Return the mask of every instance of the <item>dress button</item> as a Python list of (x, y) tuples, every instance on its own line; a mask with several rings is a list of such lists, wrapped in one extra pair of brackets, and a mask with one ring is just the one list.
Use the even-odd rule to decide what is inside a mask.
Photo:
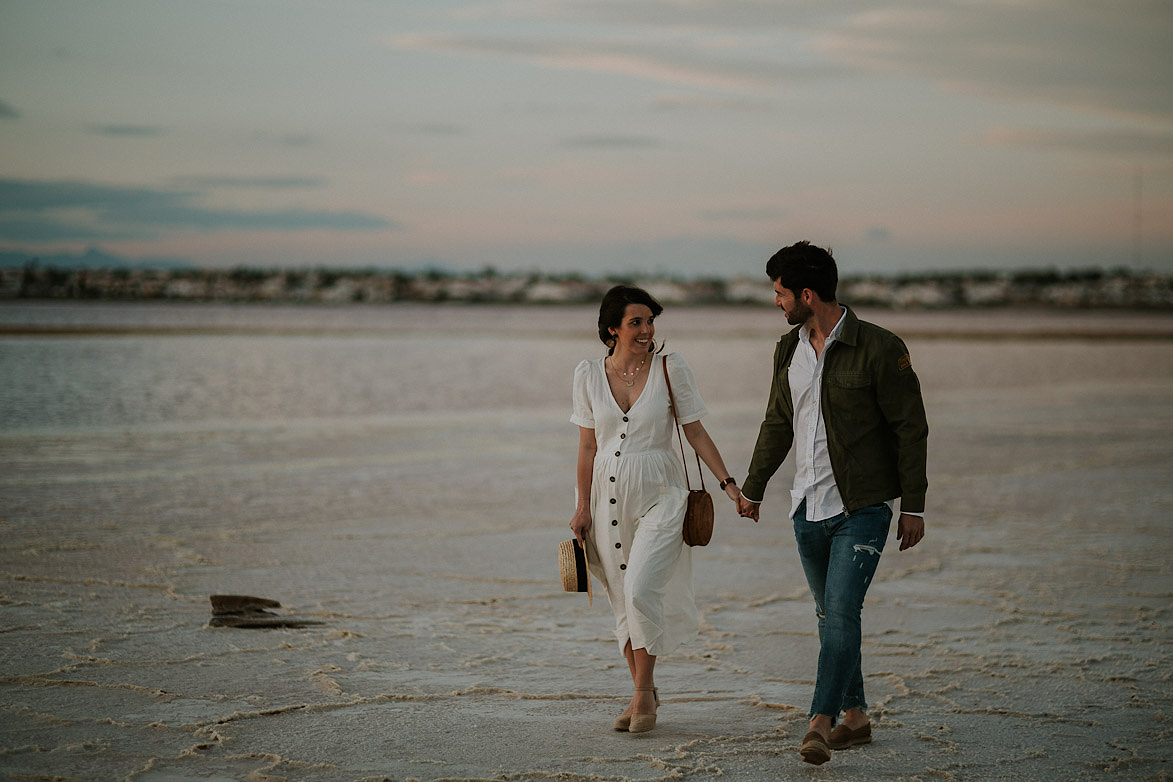
[(626, 570), (626, 564), (621, 564), (620, 566), (620, 570)]
[(616, 504), (617, 502), (617, 500), (615, 498), (611, 498), (610, 500), (610, 504)]
[(622, 545), (620, 542), (616, 542), (615, 544), (615, 548), (618, 549), (619, 549), (623, 546)]
[(615, 454), (616, 457), (619, 457), (621, 455), (619, 451), (616, 451)]
[(621, 433), (620, 437), (621, 439), (625, 439), (626, 435), (625, 433)]
[(616, 480), (617, 479), (613, 476), (609, 478), (610, 482), (615, 482)]
[(616, 519), (617, 520), (612, 520), (612, 526), (617, 526), (618, 524), (618, 520)]
[(629, 422), (629, 418), (626, 416), (624, 416), (622, 420), (623, 420), (624, 423)]

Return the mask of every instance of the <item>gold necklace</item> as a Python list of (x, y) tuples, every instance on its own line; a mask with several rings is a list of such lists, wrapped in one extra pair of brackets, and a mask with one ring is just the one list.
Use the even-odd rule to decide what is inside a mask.
[[(621, 370), (615, 365), (614, 357), (611, 357), (611, 362), (612, 370), (621, 376), (622, 381), (629, 388), (634, 386), (636, 382), (636, 376), (643, 367), (647, 359), (645, 355), (636, 368), (629, 373)], [(629, 382), (627, 379), (628, 377), (632, 378)]]

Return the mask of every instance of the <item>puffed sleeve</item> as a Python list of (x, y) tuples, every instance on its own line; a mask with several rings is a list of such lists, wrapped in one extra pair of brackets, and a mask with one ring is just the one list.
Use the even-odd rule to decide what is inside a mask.
[(574, 374), (572, 394), (573, 404), (573, 413), (570, 419), (571, 422), (583, 428), (594, 429), (595, 424), (589, 391), (589, 384), (592, 370), (591, 361), (583, 359), (576, 368)]
[(682, 425), (695, 422), (709, 413), (697, 388), (694, 376), (690, 366), (683, 356), (677, 353), (669, 353), (667, 357), (667, 371), (669, 375), (673, 397), (675, 402), (678, 422)]

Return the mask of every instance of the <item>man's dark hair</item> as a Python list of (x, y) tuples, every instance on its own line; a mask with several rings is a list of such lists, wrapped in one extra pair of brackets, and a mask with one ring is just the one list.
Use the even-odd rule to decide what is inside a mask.
[(766, 272), (772, 281), (777, 282), (798, 296), (803, 289), (809, 288), (825, 302), (835, 302), (838, 278), (837, 267), (830, 251), (813, 245), (808, 241), (800, 241), (779, 251), (766, 263)]

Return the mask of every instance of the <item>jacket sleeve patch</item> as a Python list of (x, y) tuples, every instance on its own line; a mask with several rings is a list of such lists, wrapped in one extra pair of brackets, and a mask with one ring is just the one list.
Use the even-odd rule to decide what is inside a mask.
[(910, 354), (905, 354), (898, 359), (898, 368), (901, 372), (911, 368), (912, 363)]

